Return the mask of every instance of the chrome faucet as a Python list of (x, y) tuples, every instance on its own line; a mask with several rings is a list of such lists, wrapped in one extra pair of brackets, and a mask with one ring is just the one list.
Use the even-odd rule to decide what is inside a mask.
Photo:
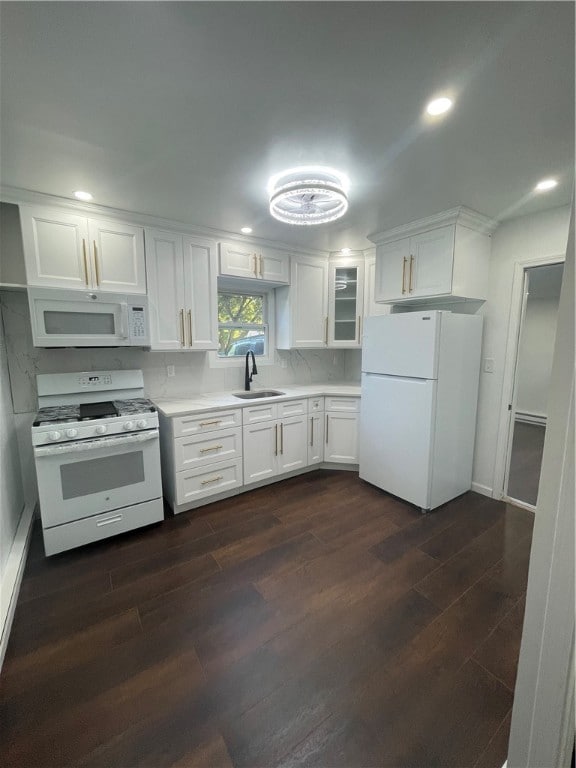
[[(245, 372), (245, 390), (250, 392), (250, 384), (252, 381), (252, 377), (258, 373), (255, 358), (253, 350), (246, 353)], [(249, 358), (250, 354), (252, 357), (252, 370), (249, 374)]]

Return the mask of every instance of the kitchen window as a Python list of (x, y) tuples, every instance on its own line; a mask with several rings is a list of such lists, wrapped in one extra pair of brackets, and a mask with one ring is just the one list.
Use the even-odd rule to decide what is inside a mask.
[(269, 320), (273, 310), (273, 294), (252, 292), (248, 293), (237, 291), (218, 291), (218, 325), (219, 347), (215, 357), (218, 363), (227, 364), (244, 364), (245, 355), (251, 350), (260, 362), (272, 362), (271, 327)]

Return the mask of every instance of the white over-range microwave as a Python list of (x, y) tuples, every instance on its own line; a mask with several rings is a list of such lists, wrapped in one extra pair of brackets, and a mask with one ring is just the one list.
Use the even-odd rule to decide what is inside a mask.
[(33, 341), (35, 347), (107, 347), (130, 346), (144, 347), (150, 345), (148, 309), (147, 297), (112, 293), (29, 287), (28, 292)]

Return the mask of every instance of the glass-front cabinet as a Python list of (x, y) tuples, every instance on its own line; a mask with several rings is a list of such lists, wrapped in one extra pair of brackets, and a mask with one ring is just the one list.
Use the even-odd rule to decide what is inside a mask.
[(352, 348), (361, 346), (362, 324), (363, 312), (364, 259), (359, 260), (344, 258), (329, 262), (329, 299), (327, 333), (327, 342), (330, 347)]

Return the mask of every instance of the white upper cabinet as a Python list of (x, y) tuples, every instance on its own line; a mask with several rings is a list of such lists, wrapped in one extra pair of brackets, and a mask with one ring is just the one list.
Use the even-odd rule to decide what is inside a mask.
[(146, 230), (146, 264), (148, 273), (151, 334), (151, 349), (178, 349), (201, 350), (218, 349), (217, 299), (216, 273), (217, 269), (216, 242), (210, 240), (154, 230)]
[(146, 281), (143, 229), (119, 222), (88, 218), (63, 211), (36, 206), (20, 206), (21, 222), (28, 285), (78, 289), (91, 289), (119, 293), (146, 294)]
[(375, 253), (366, 254), (365, 259), (364, 282), (364, 316), (367, 317), (390, 313), (390, 306), (386, 304), (376, 302), (374, 297), (376, 262)]
[(363, 306), (364, 276), (364, 260), (337, 259), (329, 262), (329, 282), (328, 293), (329, 297), (328, 314), (328, 346), (339, 348), (360, 348), (361, 342), (362, 317), (364, 313)]
[(89, 219), (88, 224), (90, 243), (94, 269), (95, 287), (99, 290), (120, 293), (129, 293), (146, 294), (146, 280), (144, 246), (144, 234), (142, 228), (122, 223)]
[(491, 245), (490, 234), (494, 226), (493, 222), (480, 214), (461, 207), (371, 237), (377, 245), (375, 269), (374, 298), (375, 302), (399, 303), (432, 299), (446, 300), (457, 299), (486, 300), (487, 294), (487, 283)]
[(277, 347), (281, 349), (302, 348), (319, 348), (326, 347), (328, 343), (328, 264), (326, 259), (318, 257), (292, 256), (291, 264), (290, 287), (280, 288), (276, 290), (277, 330)]
[(289, 284), (289, 265), (290, 259), (288, 255), (267, 247), (263, 248), (243, 243), (221, 242), (219, 246), (219, 275), (223, 276), (254, 279), (277, 284)]

